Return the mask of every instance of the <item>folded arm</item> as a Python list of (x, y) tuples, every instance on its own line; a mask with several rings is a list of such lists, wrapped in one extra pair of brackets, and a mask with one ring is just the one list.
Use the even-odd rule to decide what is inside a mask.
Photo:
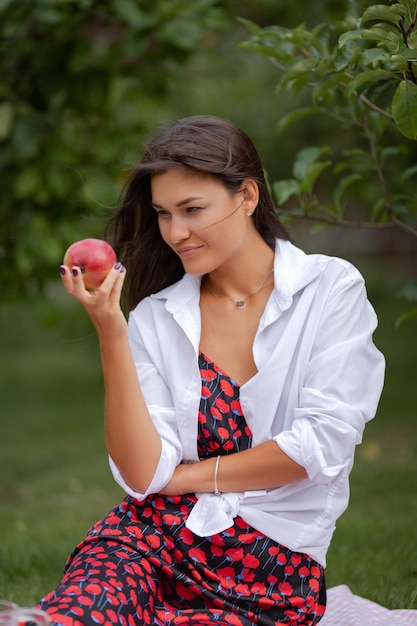
[[(221, 457), (218, 467), (217, 476), (217, 489), (222, 492), (236, 492), (274, 488), (307, 478), (306, 470), (283, 452), (272, 439), (250, 449)], [(186, 493), (194, 493), (215, 492), (214, 476), (216, 467), (216, 457), (196, 463), (190, 464), (182, 464), (177, 467), (171, 480), (161, 491), (164, 495), (178, 495)]]

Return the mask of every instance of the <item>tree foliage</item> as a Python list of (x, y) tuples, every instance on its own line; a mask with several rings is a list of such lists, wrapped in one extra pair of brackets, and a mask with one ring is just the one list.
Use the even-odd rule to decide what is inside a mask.
[[(245, 20), (250, 36), (243, 46), (266, 56), (276, 66), (280, 76), (277, 86), (278, 93), (290, 92), (294, 99), (291, 110), (277, 122), (278, 133), (283, 134), (296, 125), (299, 134), (303, 134), (302, 129), (315, 124), (318, 130), (318, 145), (302, 145), (295, 155), (290, 179), (273, 181), (272, 186), (281, 219), (301, 218), (311, 220), (320, 228), (323, 224), (400, 229), (417, 238), (417, 167), (416, 163), (417, 113), (417, 0), (400, 0), (394, 3), (369, 5), (360, 16), (355, 13), (360, 3), (350, 2), (348, 15), (342, 20), (334, 23), (316, 24), (312, 29), (303, 24), (290, 29), (282, 26), (259, 27), (255, 23)], [(410, 300), (417, 300), (416, 287), (408, 286), (404, 293)]]
[[(180, 113), (212, 112), (206, 90), (213, 89), (212, 103), (222, 102), (222, 114), (241, 120), (260, 111), (256, 76), (247, 76), (248, 66), (240, 66), (243, 86), (229, 105), (220, 99), (216, 60), (215, 81), (202, 82), (199, 73), (208, 67), (220, 32), (236, 37), (231, 25), (232, 14), (245, 13), (250, 36), (241, 47), (264, 54), (278, 70), (279, 114), (291, 96), (291, 104), (277, 122), (277, 129), (287, 149), (279, 167), (293, 161), (292, 168), (271, 184), (281, 219), (302, 218), (313, 221), (315, 229), (327, 223), (384, 229), (397, 228), (416, 235), (417, 44), (415, 0), (408, 0), (367, 6), (356, 0), (347, 0), (348, 11), (345, 17), (341, 3), (331, 0), (295, 11), (290, 0), (278, 4), (272, 0), (252, 0), (243, 6), (235, 0), (90, 0), (0, 0), (0, 164), (3, 185), (0, 200), (0, 279), (3, 300), (40, 292), (55, 274), (67, 246), (82, 236), (102, 236), (110, 207), (116, 203), (128, 164), (123, 161), (156, 125), (179, 114), (169, 95), (181, 90)], [(183, 71), (199, 49), (207, 52), (192, 79), (195, 84), (191, 90)], [(292, 27), (276, 26), (259, 27), (271, 16)], [(403, 295), (412, 300), (417, 298), (415, 288), (409, 284)], [(307, 23), (297, 24), (299, 11)], [(192, 94), (198, 95), (197, 103), (189, 103)]]
[(217, 0), (95, 0), (32, 0), (28, 2), (0, 0), (0, 166), (2, 174), (2, 192), (0, 198), (0, 271), (3, 300), (41, 290), (47, 280), (54, 276), (68, 244), (83, 236), (102, 235), (106, 204), (116, 202), (124, 174), (121, 159), (140, 143), (147, 128), (164, 117), (164, 99), (177, 70), (195, 49), (205, 34), (222, 30), (226, 15)]

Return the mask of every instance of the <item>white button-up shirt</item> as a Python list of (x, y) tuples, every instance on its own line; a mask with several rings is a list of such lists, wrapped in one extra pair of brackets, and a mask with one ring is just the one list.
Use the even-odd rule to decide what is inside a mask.
[[(240, 400), (244, 416), (253, 434), (253, 447), (271, 438), (291, 458), (306, 469), (309, 478), (278, 488), (237, 493), (200, 494), (187, 523), (191, 530), (201, 536), (208, 536), (232, 526), (234, 516), (239, 515), (258, 530), (292, 550), (308, 554), (323, 565), (336, 521), (347, 506), (349, 495), (348, 476), (352, 467), (355, 448), (361, 441), (365, 423), (374, 416), (382, 389), (385, 363), (382, 355), (373, 344), (372, 335), (378, 320), (367, 298), (362, 276), (349, 262), (340, 259), (317, 254), (307, 255), (289, 242), (277, 240), (274, 267), (274, 287), (259, 323), (253, 346), (253, 353), (258, 373), (240, 388)], [(201, 389), (198, 355), (201, 324), (199, 304), (201, 277), (186, 274), (179, 282), (143, 300), (129, 316), (131, 347), (143, 393), (162, 441), (162, 451), (156, 472), (146, 493), (140, 494), (129, 488), (111, 458), (110, 463), (115, 479), (128, 494), (140, 499), (157, 492), (169, 481), (179, 462), (198, 462), (197, 442), (198, 418)]]

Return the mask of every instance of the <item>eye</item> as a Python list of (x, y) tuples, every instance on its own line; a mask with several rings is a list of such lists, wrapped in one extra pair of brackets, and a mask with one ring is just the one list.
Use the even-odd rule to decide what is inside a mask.
[(203, 210), (203, 208), (202, 207), (194, 206), (192, 207), (187, 207), (186, 210), (187, 213), (194, 213)]
[(160, 218), (165, 217), (170, 215), (171, 214), (167, 211), (162, 209), (156, 209), (157, 217)]

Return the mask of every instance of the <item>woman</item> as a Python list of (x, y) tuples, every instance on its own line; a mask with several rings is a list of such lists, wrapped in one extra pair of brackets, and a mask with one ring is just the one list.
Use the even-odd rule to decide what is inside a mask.
[[(79, 268), (60, 267), (65, 288), (84, 305), (99, 335), (105, 387), (105, 436), (114, 478), (129, 495), (92, 528), (68, 560), (63, 581), (39, 604), (57, 624), (160, 624), (317, 625), (324, 614), (326, 597), (324, 573), (326, 553), (337, 519), (348, 503), (348, 475), (366, 422), (374, 416), (383, 383), (384, 360), (371, 341), (377, 321), (358, 271), (345, 261), (320, 255), (307, 255), (290, 243), (288, 234), (275, 215), (258, 154), (247, 135), (227, 121), (207, 115), (184, 119), (159, 133), (146, 148), (127, 185), (122, 204), (113, 222), (113, 244), (123, 265), (117, 263), (97, 292), (86, 292)], [(128, 325), (119, 304), (125, 276), (130, 313)]]

